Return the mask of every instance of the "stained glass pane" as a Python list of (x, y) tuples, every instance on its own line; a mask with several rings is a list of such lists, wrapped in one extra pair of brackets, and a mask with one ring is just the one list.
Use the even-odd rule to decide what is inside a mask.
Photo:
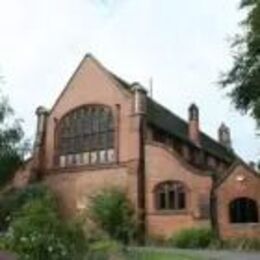
[(163, 192), (159, 193), (159, 202), (158, 200), (159, 203), (158, 208), (161, 209), (166, 209), (166, 202), (165, 193), (161, 193)]
[[(91, 152), (91, 153), (102, 150), (103, 152), (100, 159), (97, 155), (90, 156), (92, 163), (103, 163), (114, 160), (114, 150), (112, 149), (114, 146), (114, 134), (112, 113), (107, 107), (97, 106), (88, 106), (82, 107), (70, 113), (61, 120), (59, 128), (58, 143), (59, 155), (67, 155), (66, 165), (76, 164), (77, 165), (82, 163), (87, 164), (85, 152)], [(64, 160), (59, 164), (64, 166)], [(79, 154), (83, 154), (81, 160)], [(76, 157), (71, 154), (78, 154)]]
[(184, 187), (181, 183), (177, 182), (166, 182), (159, 185), (156, 190), (156, 193), (159, 199), (157, 199), (157, 203), (159, 203), (157, 206), (158, 209), (176, 210), (180, 210), (185, 208), (186, 206), (186, 202), (185, 191)]

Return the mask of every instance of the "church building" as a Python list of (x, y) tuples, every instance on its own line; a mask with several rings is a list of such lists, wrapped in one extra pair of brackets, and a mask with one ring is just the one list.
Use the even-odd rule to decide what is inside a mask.
[(139, 83), (129, 84), (107, 69), (91, 55), (86, 55), (51, 108), (38, 107), (36, 111), (37, 119), (37, 130), (32, 158), (16, 173), (13, 184), (17, 187), (22, 187), (37, 179), (47, 184), (57, 195), (64, 214), (71, 217), (87, 209), (88, 197), (107, 187), (118, 187), (126, 191), (135, 208), (140, 223), (147, 236), (171, 237), (178, 230), (214, 224), (222, 238), (245, 237), (260, 237), (260, 175), (237, 155), (232, 146), (230, 130), (224, 123), (217, 130), (219, 140), (215, 140), (200, 130), (199, 109), (194, 103), (187, 109), (188, 119), (184, 120), (154, 100)]

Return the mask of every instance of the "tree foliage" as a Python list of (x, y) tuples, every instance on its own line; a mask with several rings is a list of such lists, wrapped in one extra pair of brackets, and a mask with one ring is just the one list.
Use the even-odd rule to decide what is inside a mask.
[(25, 187), (25, 189), (16, 191), (15, 197), (13, 201), (17, 208), (10, 211), (11, 217), (6, 231), (1, 233), (0, 240), (0, 248), (17, 254), (19, 259), (36, 260), (43, 260), (47, 259), (52, 260), (58, 260), (83, 259), (87, 251), (87, 242), (81, 223), (77, 222), (67, 222), (61, 219), (58, 209), (57, 201), (52, 192), (44, 186), (38, 185)]
[(13, 175), (16, 169), (21, 165), (23, 158), (24, 153), (27, 147), (27, 143), (23, 141), (24, 133), (21, 126), (21, 120), (14, 119), (14, 112), (8, 103), (7, 99), (0, 95), (0, 186), (3, 186)]
[(44, 197), (46, 195), (47, 191), (45, 186), (38, 184), (33, 184), (35, 185), (31, 185), (27, 186), (25, 189), (19, 189), (11, 188), (1, 193), (0, 198), (0, 232), (5, 232), (9, 226), (10, 223), (14, 218), (17, 212), (19, 212), (24, 205), (29, 201), (33, 199), (40, 199)]
[(225, 87), (230, 86), (232, 87), (230, 94), (232, 101), (237, 109), (243, 112), (249, 112), (256, 119), (258, 127), (260, 127), (260, 0), (241, 0), (240, 9), (247, 9), (247, 15), (241, 24), (243, 31), (240, 35), (235, 36), (232, 46), (232, 50), (234, 51), (232, 68), (228, 72), (224, 74), (220, 84)]

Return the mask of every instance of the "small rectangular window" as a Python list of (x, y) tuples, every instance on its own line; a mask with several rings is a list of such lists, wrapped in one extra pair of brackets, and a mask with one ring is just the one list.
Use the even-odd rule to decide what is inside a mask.
[(67, 158), (66, 165), (69, 166), (73, 165), (73, 154), (69, 154), (68, 156), (67, 154)]
[(60, 160), (59, 163), (60, 167), (63, 167), (61, 168), (66, 167), (66, 156), (60, 156)]
[(90, 163), (92, 164), (96, 164), (98, 161), (98, 156), (97, 151), (92, 151), (90, 154)]
[(82, 158), (81, 154), (75, 154), (75, 164), (77, 165), (81, 165), (82, 163), (82, 159), (80, 158)]
[(165, 193), (159, 193), (159, 202), (158, 200), (159, 204), (158, 202), (158, 208), (161, 209), (166, 209), (166, 204)]
[(102, 163), (106, 163), (107, 161), (106, 151), (105, 150), (101, 150), (100, 152), (99, 150), (99, 162)]
[(86, 163), (86, 165), (90, 163), (90, 153), (89, 152), (85, 152), (84, 154), (83, 152), (83, 161), (85, 165)]
[(114, 149), (109, 149), (107, 152), (107, 158), (108, 162), (114, 162), (115, 160)]
[(185, 194), (186, 193), (183, 192), (179, 193), (179, 197), (178, 204), (179, 202), (178, 208), (181, 209), (185, 209), (186, 208), (185, 201)]
[(169, 191), (168, 195), (169, 193), (169, 204), (168, 208), (171, 209), (176, 209), (175, 196), (176, 196), (174, 190), (170, 191)]

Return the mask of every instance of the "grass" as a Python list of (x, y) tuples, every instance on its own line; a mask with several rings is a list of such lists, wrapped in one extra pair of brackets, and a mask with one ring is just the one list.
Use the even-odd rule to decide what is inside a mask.
[(169, 252), (161, 251), (147, 250), (131, 249), (126, 252), (106, 254), (97, 254), (89, 255), (84, 259), (87, 260), (106, 260), (110, 259), (123, 260), (202, 260), (202, 258), (197, 256), (191, 256), (190, 254), (182, 253), (176, 253), (173, 251)]
[(143, 251), (140, 250), (136, 251), (132, 251), (129, 253), (128, 254), (128, 259), (135, 260), (201, 260), (201, 258), (184, 254), (179, 254), (172, 252), (158, 252), (145, 250)]

